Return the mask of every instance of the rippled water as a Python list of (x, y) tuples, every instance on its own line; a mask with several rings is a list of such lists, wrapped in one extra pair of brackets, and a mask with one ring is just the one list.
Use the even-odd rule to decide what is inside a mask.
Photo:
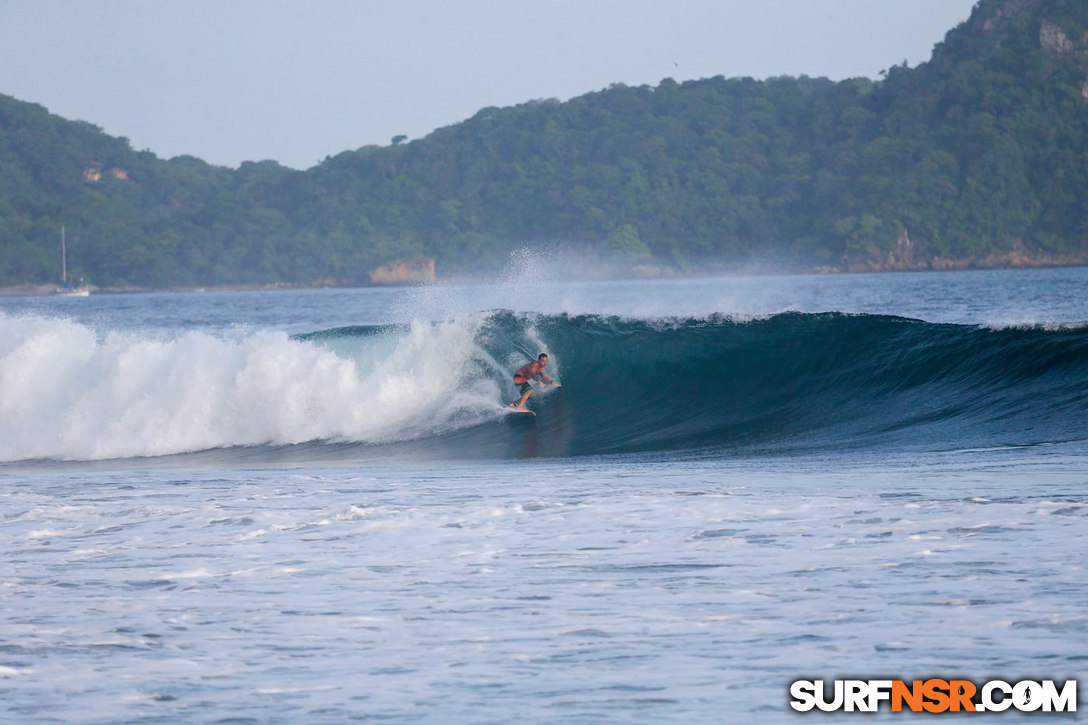
[(900, 461), (829, 473), (821, 461), (797, 460), (768, 471), (758, 463), (600, 461), (364, 470), (122, 471), (90, 481), (74, 473), (7, 477), (4, 488), (4, 632), (0, 687), (7, 716), (24, 721), (211, 721), (239, 715), (261, 722), (310, 722), (352, 717), (432, 722), (541, 721), (714, 722), (725, 712), (785, 718), (785, 684), (801, 676), (969, 674), (976, 678), (1042, 675), (1071, 678), (1084, 670), (1088, 588), (1082, 569), (1088, 501), (1081, 463), (1058, 454), (1012, 465), (979, 453), (936, 458), (923, 467)]

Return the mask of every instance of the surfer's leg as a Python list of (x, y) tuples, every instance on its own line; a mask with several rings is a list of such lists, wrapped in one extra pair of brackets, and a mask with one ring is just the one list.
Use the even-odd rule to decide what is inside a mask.
[(526, 384), (522, 384), (518, 386), (522, 393), (520, 399), (514, 403), (510, 404), (511, 409), (512, 408), (523, 410), (525, 403), (532, 393), (532, 389), (530, 385)]

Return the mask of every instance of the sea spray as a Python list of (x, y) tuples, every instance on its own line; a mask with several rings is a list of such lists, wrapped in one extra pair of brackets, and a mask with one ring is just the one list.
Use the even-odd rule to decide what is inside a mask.
[(220, 336), (194, 331), (173, 337), (132, 331), (97, 333), (84, 325), (64, 320), (24, 316), (0, 318), (0, 460), (51, 459), (91, 459), (154, 456), (224, 447), (291, 444), (314, 440), (380, 442), (437, 434), (497, 414), (502, 399), (499, 364), (482, 353), (474, 343), (476, 321), (416, 325), (388, 330), (353, 343), (353, 355), (271, 330)]

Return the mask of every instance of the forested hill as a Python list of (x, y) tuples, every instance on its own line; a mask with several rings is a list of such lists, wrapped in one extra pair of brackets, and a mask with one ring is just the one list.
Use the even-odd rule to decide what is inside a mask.
[(513, 249), (538, 244), (577, 247), (643, 272), (761, 266), (788, 269), (915, 269), (1088, 261), (1088, 4), (1082, 0), (980, 0), (969, 20), (948, 33), (927, 64), (892, 67), (878, 81), (799, 78), (663, 81), (656, 87), (613, 87), (565, 102), (537, 101), (509, 108), (491, 108), (419, 140), (344, 152), (307, 171), (292, 171), (273, 162), (247, 163), (233, 171), (189, 157), (161, 160), (87, 124), (54, 117), (41, 107), (0, 96), (0, 284), (57, 281), (59, 228), (66, 226), (72, 273), (98, 285), (164, 286), (290, 282), (359, 282), (378, 264), (421, 255), (437, 259), (439, 276), (500, 267)]

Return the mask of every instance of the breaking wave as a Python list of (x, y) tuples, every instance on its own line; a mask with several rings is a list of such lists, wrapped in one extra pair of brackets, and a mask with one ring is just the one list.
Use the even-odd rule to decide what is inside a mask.
[[(198, 331), (172, 336), (127, 332), (99, 332), (75, 322), (32, 316), (0, 317), (0, 461), (87, 460), (158, 456), (214, 450), (249, 454), (301, 449), (309, 456), (388, 454), (450, 458), (585, 455), (677, 450), (768, 451), (916, 446), (931, 449), (1034, 444), (1088, 439), (1088, 328), (1029, 327), (996, 329), (871, 315), (784, 313), (756, 319), (727, 318), (633, 320), (617, 317), (520, 314), (496, 310), (442, 323), (342, 328), (295, 336), (268, 331), (219, 336)], [(516, 396), (510, 373), (543, 350), (550, 354), (549, 374), (564, 384), (533, 396), (537, 418), (510, 415), (503, 406)]]

